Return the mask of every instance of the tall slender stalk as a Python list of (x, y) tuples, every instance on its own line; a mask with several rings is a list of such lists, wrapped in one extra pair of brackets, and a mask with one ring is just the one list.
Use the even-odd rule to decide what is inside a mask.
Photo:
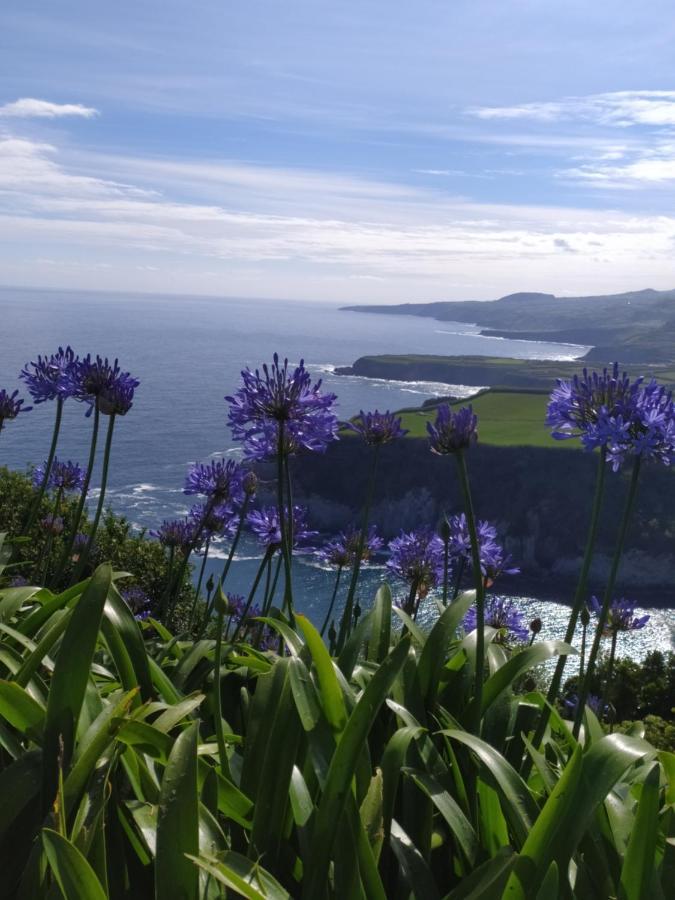
[(464, 505), (471, 545), (472, 566), (476, 591), (477, 631), (476, 652), (475, 688), (474, 693), (475, 713), (474, 730), (478, 734), (480, 730), (483, 686), (485, 658), (484, 631), (485, 621), (484, 582), (481, 569), (480, 554), (477, 532), (469, 481), (464, 452), (460, 449), (455, 455), (458, 467), (459, 479), (464, 501)]
[(214, 720), (221, 773), (225, 775), (229, 775), (229, 763), (227, 757), (222, 716), (221, 683), (220, 673), (221, 669), (222, 645), (225, 606), (227, 601), (220, 586), (218, 586), (216, 605), (217, 611), (216, 640), (215, 645), (213, 686), (214, 690)]
[(319, 634), (323, 637), (330, 620), (335, 603), (343, 570), (343, 566), (339, 564), (337, 571), (336, 579), (329, 607)]
[(94, 418), (88, 463), (83, 485), (73, 520), (70, 534), (65, 543), (64, 549), (55, 574), (54, 581), (57, 584), (63, 575), (68, 559), (72, 554), (76, 535), (79, 529), (87, 497), (94, 466), (100, 419), (100, 414), (97, 403), (94, 407)]
[(246, 494), (241, 507), (238, 524), (233, 540), (231, 544), (229, 553), (224, 565), (219, 581), (220, 588), (222, 589), (230, 569), (234, 556), (243, 528), (248, 507), (250, 503), (250, 495)]
[(93, 546), (104, 505), (113, 435), (116, 416), (112, 413), (109, 417), (102, 468), (100, 492), (93, 523), (89, 533), (89, 538), (80, 556), (72, 580), (73, 584), (77, 582), (83, 573)]
[(589, 694), (601, 640), (606, 626), (609, 610), (614, 592), (617, 575), (623, 552), (628, 529), (636, 496), (641, 465), (641, 456), (637, 455), (634, 462), (626, 501), (602, 605), (586, 669), (584, 680), (581, 686), (573, 731), (574, 736), (578, 737), (582, 721), (586, 701)]
[[(284, 562), (284, 610), (288, 612), (292, 620), (293, 614), (292, 563), (292, 548), (289, 544), (289, 539), (284, 506), (284, 459), (286, 455), (284, 443), (284, 422), (279, 420), (279, 427), (277, 451), (277, 502), (282, 554)], [(289, 513), (292, 517), (292, 508)]]
[[(587, 583), (596, 544), (603, 498), (607, 465), (606, 458), (606, 447), (601, 447), (599, 455), (594, 494), (584, 556), (573, 600), (572, 607), (564, 639), (569, 644), (574, 638), (578, 619), (586, 599)], [(560, 655), (557, 661), (555, 670), (546, 697), (547, 704), (541, 710), (533, 739), (533, 746), (538, 748), (543, 738), (549, 721), (551, 708), (558, 696), (567, 659), (567, 655)], [(531, 757), (528, 753), (524, 760), (522, 772), (524, 778), (528, 778), (533, 762)]]
[(189, 620), (189, 627), (191, 631), (194, 624), (194, 619), (202, 583), (206, 564), (208, 557), (211, 539), (210, 537), (205, 541), (204, 553), (198, 578), (198, 582), (195, 590), (194, 597)]
[(281, 554), (280, 554), (277, 560), (275, 570), (270, 589), (265, 597), (262, 612), (263, 615), (267, 615), (272, 605), (276, 590), (283, 560)]
[(50, 528), (47, 543), (44, 552), (44, 566), (41, 579), (36, 582), (40, 584), (48, 584), (49, 566), (54, 535), (53, 527), (59, 512), (60, 506), (64, 491), (63, 487), (59, 487), (56, 494), (54, 505), (50, 519)]
[(173, 573), (176, 547), (172, 545), (169, 548), (169, 557), (167, 570), (166, 583), (162, 599), (157, 610), (157, 617), (159, 621), (164, 621), (169, 605), (173, 580)]
[(50, 448), (41, 483), (37, 494), (34, 498), (25, 521), (22, 527), (22, 533), (27, 533), (32, 526), (38, 513), (43, 498), (45, 493), (51, 472), (56, 451), (62, 418), (64, 398), (59, 396), (56, 401), (56, 412)]
[(265, 552), (260, 564), (250, 591), (231, 640), (235, 643), (242, 628), (249, 610), (252, 604), (258, 587), (266, 567), (271, 557), (273, 551), (268, 548)]
[(337, 653), (341, 652), (351, 627), (353, 610), (353, 603), (360, 572), (364, 546), (367, 539), (370, 511), (374, 495), (379, 454), (381, 445), (374, 445), (373, 459), (366, 499), (363, 511), (362, 522), (351, 575), (350, 582), (344, 609), (340, 624), (337, 641)]

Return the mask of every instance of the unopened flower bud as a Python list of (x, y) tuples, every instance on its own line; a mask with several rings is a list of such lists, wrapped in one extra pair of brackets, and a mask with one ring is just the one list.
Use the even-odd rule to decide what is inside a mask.
[(590, 620), (590, 613), (587, 607), (584, 605), (580, 612), (580, 617), (582, 625), (585, 628), (589, 626)]
[(533, 634), (538, 635), (542, 628), (542, 621), (539, 617), (535, 617), (530, 623), (529, 627)]
[(258, 478), (255, 472), (252, 471), (248, 471), (243, 478), (242, 483), (243, 490), (247, 496), (251, 496), (256, 493), (258, 485)]

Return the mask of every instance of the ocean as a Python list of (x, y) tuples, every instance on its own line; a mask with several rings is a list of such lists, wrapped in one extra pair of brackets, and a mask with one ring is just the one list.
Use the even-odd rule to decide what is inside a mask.
[[(227, 427), (225, 395), (238, 388), (240, 370), (271, 360), (274, 351), (294, 363), (303, 358), (313, 375), (323, 378), (325, 389), (338, 394), (340, 418), (347, 419), (362, 409), (398, 409), (449, 392), (448, 386), (429, 382), (396, 382), (333, 374), (334, 367), (352, 364), (358, 356), (382, 353), (472, 354), (530, 359), (575, 359), (588, 349), (577, 345), (522, 341), (480, 336), (478, 327), (420, 318), (341, 311), (338, 304), (293, 301), (33, 290), (4, 288), (0, 290), (0, 388), (22, 388), (17, 374), (27, 361), (69, 343), (80, 356), (89, 353), (118, 358), (122, 367), (141, 380), (131, 412), (117, 422), (107, 500), (114, 511), (124, 515), (137, 527), (154, 528), (164, 519), (185, 513), (193, 501), (181, 492), (187, 465), (238, 452)], [(54, 407), (45, 403), (12, 423), (0, 435), (0, 464), (21, 470), (45, 458), (51, 434)], [(295, 589), (297, 607), (319, 621), (331, 595), (332, 577), (312, 557), (296, 559)], [(82, 404), (66, 403), (58, 456), (85, 462), (91, 426)], [(637, 656), (654, 646), (670, 646), (669, 611), (649, 610), (653, 617), (644, 631), (631, 634), (623, 650)], [(527, 616), (542, 616), (545, 636), (560, 636), (568, 613), (562, 601), (520, 598)], [(229, 589), (245, 594), (259, 563), (260, 553), (253, 539), (244, 541), (228, 582)], [(360, 590), (364, 609), (385, 574), (382, 566), (367, 570)], [(216, 548), (207, 571), (221, 567), (225, 548)], [(451, 393), (468, 397), (477, 386), (457, 385)]]

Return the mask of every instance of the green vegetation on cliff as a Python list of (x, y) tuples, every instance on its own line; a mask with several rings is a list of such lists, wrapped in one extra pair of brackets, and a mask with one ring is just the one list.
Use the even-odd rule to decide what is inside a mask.
[[(479, 418), (480, 439), (482, 443), (500, 446), (521, 446), (578, 448), (578, 442), (558, 441), (551, 437), (550, 431), (544, 423), (549, 393), (530, 391), (495, 391), (491, 390), (477, 396), (470, 401)], [(423, 437), (427, 435), (426, 424), (435, 418), (436, 412), (432, 406), (418, 410), (402, 412), (403, 426), (408, 429), (410, 437)], [(463, 405), (467, 401), (457, 401), (456, 405)]]

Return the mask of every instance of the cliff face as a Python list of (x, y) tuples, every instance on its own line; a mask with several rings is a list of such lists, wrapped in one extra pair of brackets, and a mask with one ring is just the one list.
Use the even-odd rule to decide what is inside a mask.
[[(586, 537), (598, 457), (567, 450), (479, 446), (467, 456), (477, 516), (495, 522), (508, 549), (522, 569), (523, 578), (573, 580), (577, 575)], [(432, 455), (425, 440), (405, 439), (382, 449), (372, 519), (388, 538), (402, 529), (437, 523), (443, 514), (462, 511), (454, 460)], [(636, 510), (626, 546), (630, 549), (620, 573), (619, 591), (632, 590), (642, 593), (650, 587), (659, 589), (659, 596), (650, 596), (650, 603), (675, 599), (670, 573), (675, 571), (675, 508), (672, 503), (675, 474), (661, 467), (646, 467), (641, 481)], [(296, 497), (311, 507), (313, 525), (329, 532), (357, 520), (366, 488), (372, 458), (358, 439), (347, 438), (334, 445), (325, 455), (300, 458), (295, 461)], [(596, 589), (602, 586), (622, 510), (628, 476), (609, 472), (594, 575)]]

